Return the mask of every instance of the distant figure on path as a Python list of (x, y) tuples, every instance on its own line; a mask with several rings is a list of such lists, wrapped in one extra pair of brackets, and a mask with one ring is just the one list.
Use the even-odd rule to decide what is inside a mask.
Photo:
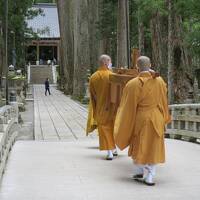
[(122, 99), (116, 117), (114, 130), (115, 140), (118, 147), (122, 150), (129, 146), (129, 153), (137, 167), (137, 171), (133, 177), (133, 179), (141, 182), (149, 186), (152, 186), (156, 184), (153, 179), (155, 175), (155, 168), (156, 164), (165, 162), (165, 154), (164, 137), (165, 125), (170, 122), (170, 117), (168, 108), (166, 84), (160, 76), (156, 77), (153, 75), (154, 71), (150, 69), (151, 65), (149, 57), (142, 56), (138, 58), (137, 63), (140, 73), (136, 78), (128, 82), (124, 89)]
[[(88, 118), (88, 123), (92, 123), (96, 122), (97, 130), (98, 128), (99, 138), (99, 149), (101, 150), (105, 150), (107, 151), (107, 155), (106, 159), (108, 160), (112, 160), (113, 156), (117, 156), (116, 146), (115, 145), (113, 133), (114, 125), (114, 109), (108, 104), (109, 94), (109, 76), (112, 72), (108, 69), (108, 67), (111, 61), (111, 58), (107, 55), (102, 55), (99, 59), (99, 66), (98, 71), (93, 74), (90, 79), (89, 85), (90, 95), (90, 103), (91, 101), (90, 108)], [(92, 121), (91, 118), (95, 118)], [(93, 116), (90, 115), (92, 114)]]
[(47, 90), (50, 96), (51, 95), (50, 90), (49, 78), (47, 78), (45, 82), (45, 94), (47, 97)]

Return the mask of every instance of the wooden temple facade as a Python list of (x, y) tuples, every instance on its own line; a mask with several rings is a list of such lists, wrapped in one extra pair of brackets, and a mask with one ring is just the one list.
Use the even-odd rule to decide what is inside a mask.
[(27, 21), (28, 25), (28, 27), (32, 29), (33, 31), (37, 33), (38, 37), (39, 38), (31, 40), (29, 44), (27, 45), (26, 58), (27, 63), (31, 63), (33, 65), (44, 65), (48, 63), (50, 61), (56, 63), (54, 64), (59, 64), (60, 60), (60, 31), (59, 26), (58, 13), (56, 4), (51, 4), (44, 3), (40, 4), (33, 5), (33, 9), (40, 9), (42, 10), (42, 14), (32, 19)]

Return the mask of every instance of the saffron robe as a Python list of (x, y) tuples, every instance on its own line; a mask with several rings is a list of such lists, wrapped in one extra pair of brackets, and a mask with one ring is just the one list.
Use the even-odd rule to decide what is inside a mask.
[[(109, 103), (109, 77), (110, 73), (113, 73), (106, 67), (103, 66), (98, 69), (98, 71), (93, 74), (90, 79), (89, 85), (90, 95), (90, 99), (92, 107), (89, 108), (88, 123), (87, 127), (88, 131), (89, 132), (90, 132), (94, 129), (96, 124), (98, 130), (99, 136), (100, 150), (110, 150), (115, 149), (115, 145), (113, 133), (114, 129), (114, 108)], [(93, 112), (93, 117), (91, 116), (92, 114)]]
[(165, 162), (165, 154), (164, 137), (165, 125), (170, 121), (170, 117), (168, 108), (167, 97), (167, 89), (165, 83), (161, 77), (153, 78), (150, 72), (141, 72), (138, 77), (128, 82), (124, 89), (122, 97), (115, 121), (114, 132), (116, 145), (122, 150), (129, 146), (129, 156), (131, 156), (137, 164), (154, 164), (161, 163)]
[(87, 123), (86, 132), (86, 136), (87, 136), (91, 133), (96, 129), (97, 129), (97, 122), (94, 120), (93, 113), (92, 103), (91, 100), (90, 100), (88, 108), (88, 116)]

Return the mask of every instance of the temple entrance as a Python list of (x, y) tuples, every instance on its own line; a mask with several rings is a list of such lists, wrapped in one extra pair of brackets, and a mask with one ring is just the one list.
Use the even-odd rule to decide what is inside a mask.
[(48, 59), (49, 60), (52, 61), (57, 62), (57, 46), (40, 46), (39, 49), (39, 58), (40, 64), (47, 64)]
[(58, 64), (59, 60), (59, 48), (58, 44), (54, 44), (50, 45), (47, 43), (48, 44), (44, 44), (40, 42), (36, 43), (32, 43), (34, 44), (27, 46), (26, 55), (26, 61), (31, 64), (34, 65), (36, 64), (36, 61), (38, 61), (40, 65), (44, 65), (48, 64), (48, 61), (50, 61), (54, 63), (54, 64)]

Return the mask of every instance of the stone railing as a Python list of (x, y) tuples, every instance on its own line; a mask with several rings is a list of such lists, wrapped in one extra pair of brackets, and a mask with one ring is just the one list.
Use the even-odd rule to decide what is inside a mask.
[(192, 142), (199, 142), (200, 140), (200, 104), (180, 104), (178, 105), (170, 105), (170, 110), (172, 118), (172, 123), (168, 125), (166, 133), (166, 136), (172, 138), (176, 139), (180, 139)]
[(18, 124), (18, 108), (17, 104), (12, 104), (14, 105), (9, 105), (1, 107), (0, 110), (0, 180), (4, 171), (7, 159), (10, 151), (17, 137), (17, 132), (16, 130), (12, 130), (15, 125)]

